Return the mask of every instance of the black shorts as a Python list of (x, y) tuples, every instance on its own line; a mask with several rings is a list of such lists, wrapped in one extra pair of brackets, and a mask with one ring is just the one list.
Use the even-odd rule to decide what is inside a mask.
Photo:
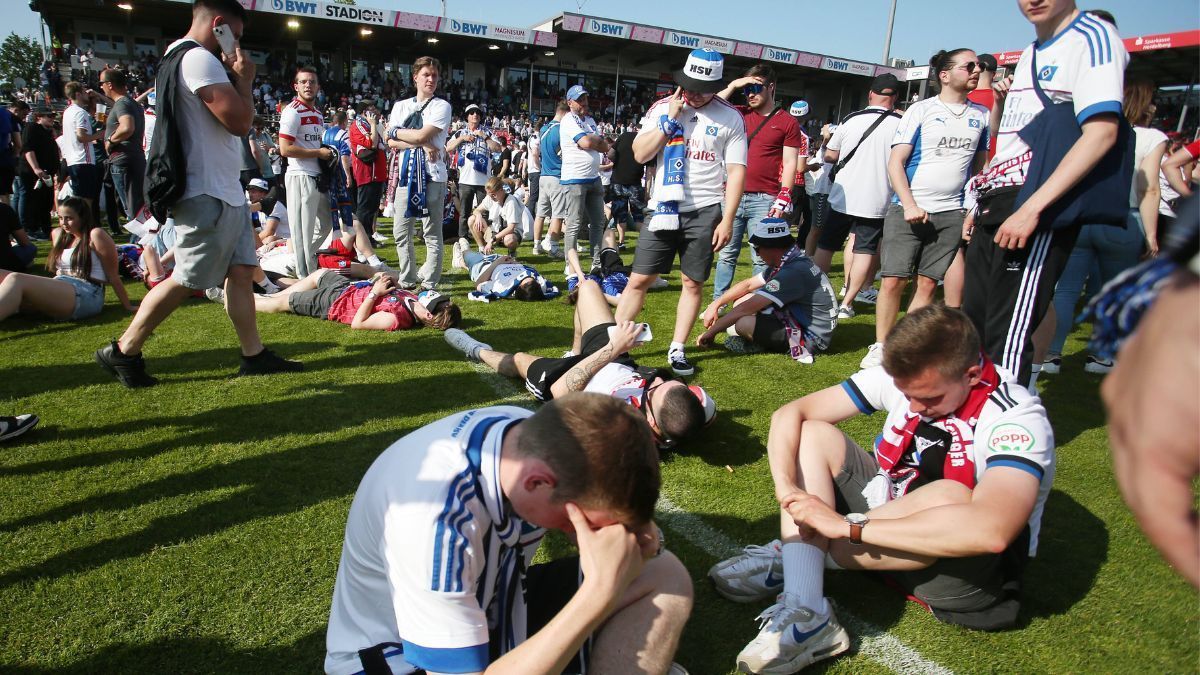
[(382, 196), (385, 183), (381, 182), (372, 182), (358, 185), (357, 184), (354, 198), (355, 202), (355, 214), (359, 222), (369, 229), (374, 223), (378, 213), (380, 200)]
[(884, 218), (866, 218), (845, 214), (832, 209), (828, 209), (818, 242), (818, 248), (831, 251), (841, 250), (845, 243), (847, 236), (851, 233), (855, 234), (854, 253), (877, 255), (879, 251), (879, 245), (882, 235)]
[(714, 204), (694, 211), (679, 214), (680, 225), (678, 230), (662, 231), (653, 231), (646, 227), (641, 228), (632, 267), (634, 273), (649, 275), (654, 274), (669, 273), (678, 253), (682, 273), (692, 280), (700, 282), (706, 281), (711, 271), (714, 254), (712, 247), (713, 230), (722, 217), (722, 205)]
[(789, 352), (789, 346), (785, 326), (773, 313), (769, 314), (758, 313), (755, 317), (755, 324), (751, 341), (756, 345), (760, 346), (766, 351), (784, 353)]
[[(935, 617), (945, 622), (981, 630), (998, 630), (1015, 626), (1019, 606), (1019, 590), (1022, 573), (1028, 558), (1030, 530), (1027, 526), (1004, 553), (957, 558), (942, 558), (923, 570), (885, 573), (907, 592), (929, 606)], [(842, 471), (835, 478), (835, 508), (843, 515), (853, 512), (864, 513), (870, 508), (861, 492), (879, 470), (876, 460), (847, 437)]]
[(318, 282), (317, 288), (313, 290), (296, 292), (288, 296), (289, 307), (294, 314), (322, 319), (326, 319), (333, 304), (351, 284), (351, 280), (330, 271), (322, 275)]
[[(526, 573), (527, 621), (527, 639), (545, 627), (565, 606), (574, 596), (582, 581), (582, 574), (580, 569), (578, 556), (570, 556), (529, 567)], [(589, 637), (564, 670), (564, 673), (583, 673), (583, 665), (588, 659), (591, 640)]]
[[(581, 338), (581, 352), (574, 356), (563, 358), (545, 358), (537, 359), (528, 366), (526, 377), (526, 388), (534, 397), (541, 401), (550, 401), (553, 397), (551, 390), (552, 386), (573, 367), (588, 356), (605, 347), (609, 342), (608, 329), (615, 326), (615, 323), (601, 323), (587, 330)], [(636, 368), (636, 362), (625, 353), (612, 361)]]

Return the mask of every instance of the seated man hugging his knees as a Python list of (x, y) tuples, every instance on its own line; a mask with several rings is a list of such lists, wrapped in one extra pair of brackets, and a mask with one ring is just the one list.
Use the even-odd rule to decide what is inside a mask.
[[(324, 667), (329, 675), (425, 673), (666, 673), (691, 609), (693, 588), (687, 571), (676, 557), (662, 549), (661, 533), (651, 520), (661, 485), (658, 456), (649, 426), (638, 412), (609, 396), (576, 392), (543, 406), (536, 412), (506, 405), (454, 414), (404, 436), (381, 454), (366, 472), (351, 506), (333, 594)], [(560, 529), (578, 545), (579, 555), (533, 565), (534, 556), (546, 529)]]
[[(897, 323), (885, 342), (883, 365), (861, 371), (842, 383), (791, 402), (773, 414), (767, 449), (777, 498), (781, 507), (781, 541), (747, 548), (745, 553), (717, 564), (708, 572), (721, 595), (739, 602), (777, 600), (761, 617), (767, 620), (758, 635), (738, 654), (739, 669), (756, 673), (792, 673), (815, 661), (847, 651), (850, 642), (823, 593), (824, 568), (884, 571), (942, 621), (985, 631), (1015, 626), (1023, 567), (1036, 551), (1042, 511), (1053, 480), (1055, 464), (1054, 437), (1043, 406), (1010, 373), (981, 355), (979, 336), (965, 313), (937, 304), (916, 310)], [(888, 416), (873, 455), (863, 450), (834, 424), (881, 409)]]
[[(763, 350), (786, 353), (800, 363), (812, 363), (814, 353), (828, 348), (837, 317), (838, 304), (828, 278), (802, 250), (792, 236), (787, 221), (780, 218), (765, 218), (752, 226), (750, 242), (755, 252), (768, 266), (766, 270), (735, 285), (712, 302), (701, 317), (707, 330), (697, 338), (696, 344), (702, 347), (711, 346), (716, 335), (723, 330), (730, 333), (725, 342), (725, 348), (736, 353)], [(726, 314), (719, 316), (720, 307), (734, 305)]]

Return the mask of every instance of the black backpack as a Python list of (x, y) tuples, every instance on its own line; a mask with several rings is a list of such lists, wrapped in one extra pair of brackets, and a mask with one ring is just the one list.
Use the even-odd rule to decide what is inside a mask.
[(159, 222), (165, 222), (170, 209), (183, 194), (186, 188), (187, 163), (183, 148), (178, 119), (174, 110), (179, 80), (179, 67), (185, 53), (201, 45), (188, 39), (168, 52), (160, 64), (155, 84), (157, 120), (152, 137), (150, 151), (147, 157), (144, 193), (146, 206)]

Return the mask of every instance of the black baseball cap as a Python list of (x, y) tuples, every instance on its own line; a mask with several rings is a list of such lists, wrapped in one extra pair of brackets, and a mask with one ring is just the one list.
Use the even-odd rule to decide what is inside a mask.
[(995, 57), (989, 53), (982, 53), (978, 55), (978, 62), (982, 69), (992, 72), (996, 72), (998, 68), (998, 63)]
[(891, 73), (883, 73), (875, 77), (872, 81), (870, 89), (875, 94), (893, 96), (899, 94), (900, 83), (897, 77)]

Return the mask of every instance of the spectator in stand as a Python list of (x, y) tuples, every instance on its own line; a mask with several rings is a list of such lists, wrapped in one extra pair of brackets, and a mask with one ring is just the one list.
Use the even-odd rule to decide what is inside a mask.
[(94, 130), (95, 124), (94, 119), (88, 111), (94, 103), (95, 99), (92, 91), (87, 89), (80, 82), (73, 81), (66, 83), (65, 92), (71, 103), (63, 112), (63, 159), (66, 163), (72, 193), (87, 200), (95, 210), (101, 187), (101, 176), (97, 165), (93, 143), (104, 136), (104, 129)]
[(484, 111), (479, 105), (472, 103), (465, 108), (466, 126), (458, 131), (446, 144), (445, 153), (457, 153), (458, 183), (459, 238), (454, 247), (453, 265), (461, 268), (463, 264), (461, 257), (469, 248), (470, 231), (468, 221), (477, 201), (481, 201), (485, 197), (484, 187), (491, 173), (492, 152), (499, 152), (501, 147), (489, 128), (483, 126)]
[[(445, 158), (450, 149), (447, 140), (452, 114), (451, 106), (446, 100), (435, 95), (440, 81), (440, 64), (434, 57), (422, 56), (414, 62), (412, 70), (416, 93), (414, 97), (397, 102), (392, 110), (387, 133), (389, 146), (400, 151), (395, 197), (396, 211), (393, 230), (398, 258), (400, 287), (413, 288), (419, 284), (426, 289), (434, 289), (440, 284), (444, 244), (441, 217), (447, 192), (448, 172)], [(417, 270), (413, 240), (418, 221), (423, 229), (426, 257), (424, 265)], [(456, 138), (455, 148), (464, 141)], [(480, 184), (488, 179), (485, 173)], [(476, 107), (476, 119), (481, 116)]]
[[(743, 240), (750, 227), (766, 217), (784, 217), (790, 214), (793, 208), (791, 191), (795, 181), (797, 153), (801, 144), (801, 130), (795, 119), (777, 106), (775, 97), (777, 81), (774, 69), (768, 64), (756, 64), (746, 71), (745, 76), (734, 80), (717, 95), (728, 102), (738, 90), (745, 95), (748, 105), (736, 107), (743, 117), (747, 137), (748, 149), (744, 191), (733, 221), (732, 239), (719, 253), (714, 280), (713, 299), (719, 298), (728, 290), (733, 281)], [(766, 271), (768, 265), (752, 250), (752, 277), (760, 275)]]
[[(106, 231), (96, 226), (90, 205), (80, 197), (70, 197), (62, 202), (58, 209), (60, 227), (55, 229), (52, 246), (46, 263), (47, 269), (56, 275), (53, 279), (15, 272), (0, 272), (0, 321), (20, 312), (45, 315), (58, 320), (78, 320), (99, 314), (103, 308), (106, 285), (111, 284), (115, 294), (127, 312), (135, 310), (120, 279), (115, 244)], [(7, 205), (0, 205), (11, 228), (15, 215)]]
[(366, 101), (350, 125), (349, 140), (352, 157), (352, 171), (356, 187), (355, 202), (355, 218), (369, 236), (373, 236), (375, 232), (375, 223), (387, 178), (387, 147), (384, 142), (377, 108), (373, 102)]
[(141, 209), (144, 201), (143, 185), (146, 169), (146, 161), (141, 145), (145, 130), (145, 120), (143, 108), (129, 96), (125, 72), (112, 68), (107, 68), (100, 73), (100, 85), (102, 90), (113, 102), (107, 118), (104, 143), (108, 154), (108, 165), (117, 195), (128, 219), (134, 218)]
[(292, 244), (295, 251), (297, 273), (301, 279), (317, 269), (317, 250), (332, 230), (328, 192), (321, 192), (319, 178), (322, 173), (321, 162), (336, 162), (335, 150), (321, 145), (324, 130), (324, 119), (317, 107), (316, 98), (320, 85), (316, 69), (305, 65), (297, 70), (293, 84), (297, 96), (289, 104), (281, 116), (279, 133), (281, 154), (289, 159), (285, 180), (290, 224), (294, 234)]
[(54, 140), (54, 111), (40, 105), (35, 112), (33, 123), (27, 124), (22, 134), (22, 146), (24, 153), (19, 165), (17, 180), (21, 184), (24, 195), (21, 201), (19, 217), (22, 227), (32, 236), (39, 238), (49, 237), (51, 225), (50, 213), (54, 202), (54, 189), (50, 182), (60, 163), (60, 153), (58, 145)]

